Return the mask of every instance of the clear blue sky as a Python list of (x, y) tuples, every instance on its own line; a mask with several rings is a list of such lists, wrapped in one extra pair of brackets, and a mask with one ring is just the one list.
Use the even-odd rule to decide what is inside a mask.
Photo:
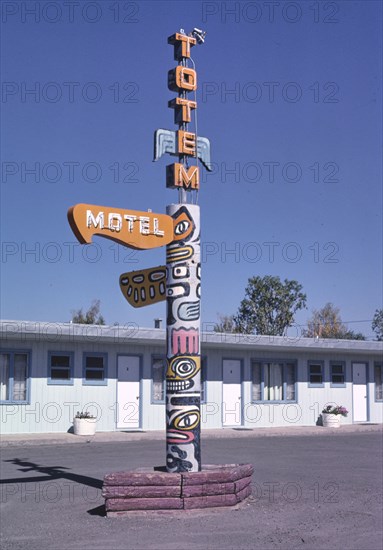
[[(165, 168), (171, 157), (153, 163), (153, 131), (159, 127), (175, 129), (172, 110), (167, 108), (167, 101), (176, 95), (167, 89), (167, 71), (176, 65), (167, 37), (182, 28), (189, 32), (194, 26), (207, 30), (206, 43), (192, 50), (198, 73), (198, 131), (211, 140), (214, 174), (204, 175), (200, 193), (203, 249), (203, 321), (205, 329), (217, 320), (217, 314), (234, 313), (242, 299), (248, 277), (269, 274), (300, 281), (308, 298), (308, 310), (299, 313), (295, 321), (304, 325), (312, 310), (330, 301), (340, 308), (343, 321), (370, 321), (376, 308), (382, 307), (382, 88), (382, 5), (380, 1), (290, 2), (269, 3), (259, 2), (88, 2), (84, 0), (69, 7), (65, 2), (2, 2), (2, 136), (1, 223), (2, 246), (0, 318), (68, 322), (74, 309), (89, 306), (93, 298), (99, 298), (107, 324), (136, 322), (139, 326), (153, 326), (154, 317), (165, 317), (165, 303), (138, 310), (131, 308), (119, 292), (118, 278), (122, 272), (164, 264), (165, 249), (133, 252), (98, 237), (87, 250), (77, 244), (66, 219), (67, 208), (79, 202), (164, 213), (167, 204), (177, 201), (177, 192), (165, 189)], [(371, 322), (354, 322), (348, 326), (371, 337)]]

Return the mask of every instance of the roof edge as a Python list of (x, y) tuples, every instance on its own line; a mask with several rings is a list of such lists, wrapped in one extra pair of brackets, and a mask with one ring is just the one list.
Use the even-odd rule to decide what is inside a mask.
[[(155, 343), (162, 345), (166, 338), (166, 329), (160, 329), (140, 327), (137, 323), (131, 322), (121, 325), (90, 325), (69, 323), (11, 320), (0, 320), (0, 339), (5, 340), (14, 340), (21, 339), (27, 341), (32, 340), (36, 341), (43, 340), (50, 342), (63, 341), (79, 341), (131, 343)], [(256, 335), (209, 332), (201, 332), (201, 342), (206, 346), (216, 348), (250, 349), (255, 348), (260, 350), (274, 348), (282, 351), (290, 349), (301, 350), (340, 350), (346, 352), (358, 352), (383, 353), (383, 342), (356, 340), (344, 340), (279, 336)]]

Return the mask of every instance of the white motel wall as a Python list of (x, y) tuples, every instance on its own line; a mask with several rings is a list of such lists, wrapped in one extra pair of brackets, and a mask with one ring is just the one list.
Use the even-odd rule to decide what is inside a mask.
[[(65, 432), (71, 430), (76, 411), (87, 410), (97, 417), (97, 431), (136, 430), (160, 430), (165, 428), (164, 379), (166, 370), (165, 351), (165, 329), (140, 329), (135, 326), (101, 326), (0, 320), (0, 400), (1, 430), (3, 434)], [(203, 428), (253, 428), (273, 426), (313, 426), (319, 422), (322, 408), (327, 404), (345, 405), (349, 412), (348, 417), (343, 419), (344, 424), (362, 422), (383, 423), (382, 342), (235, 335), (215, 333), (202, 333), (202, 374), (203, 386), (201, 412)]]

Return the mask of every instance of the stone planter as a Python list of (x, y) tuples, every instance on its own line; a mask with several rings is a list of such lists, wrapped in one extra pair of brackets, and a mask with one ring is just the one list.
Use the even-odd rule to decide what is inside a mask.
[(328, 413), (322, 413), (322, 423), (323, 427), (334, 428), (339, 428), (340, 426), (341, 419), (341, 415), (337, 415)]
[(96, 418), (73, 418), (74, 434), (76, 435), (87, 436), (91, 436), (95, 434), (96, 430)]
[(102, 494), (105, 499), (105, 505), (107, 517), (115, 517), (126, 516), (137, 511), (159, 511), (163, 513), (178, 510), (185, 513), (193, 509), (200, 509), (236, 506), (250, 496), (252, 491), (252, 477), (254, 470), (253, 464), (228, 464), (224, 465), (203, 465), (200, 472), (167, 473), (165, 467), (155, 468), (142, 468), (132, 471), (113, 472), (105, 475), (103, 485)]

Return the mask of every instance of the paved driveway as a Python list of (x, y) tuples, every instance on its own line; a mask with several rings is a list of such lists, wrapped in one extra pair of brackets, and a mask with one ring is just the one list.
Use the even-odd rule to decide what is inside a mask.
[(141, 441), (4, 447), (1, 460), (1, 533), (3, 549), (63, 549), (196, 549), (315, 549), (380, 550), (382, 546), (381, 488), (382, 484), (382, 441), (380, 432), (364, 433), (342, 433), (319, 437), (305, 436), (253, 437), (206, 439), (203, 445), (203, 459), (205, 463), (251, 462), (255, 466), (253, 497), (242, 509), (181, 513), (170, 513), (166, 515), (138, 513), (130, 518), (104, 518), (101, 490), (103, 475), (108, 472), (145, 466), (162, 465), (164, 460), (164, 443), (160, 441)]

